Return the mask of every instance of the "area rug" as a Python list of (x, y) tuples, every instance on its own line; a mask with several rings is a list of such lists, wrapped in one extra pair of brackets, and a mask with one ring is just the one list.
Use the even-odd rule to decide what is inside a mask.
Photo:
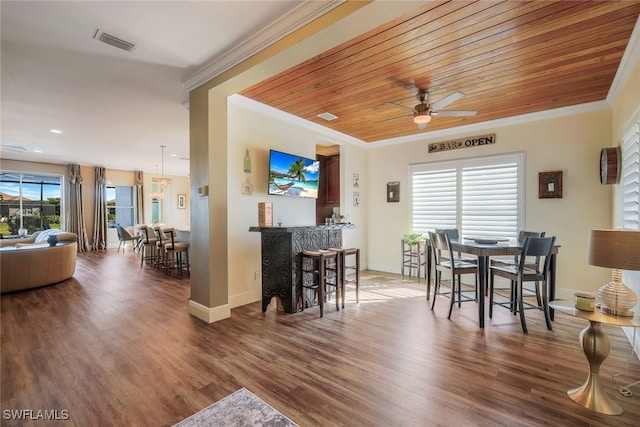
[(263, 426), (274, 427), (297, 427), (297, 425), (268, 404), (245, 388), (243, 388), (235, 392), (176, 424), (174, 427), (207, 427), (209, 426), (226, 427)]

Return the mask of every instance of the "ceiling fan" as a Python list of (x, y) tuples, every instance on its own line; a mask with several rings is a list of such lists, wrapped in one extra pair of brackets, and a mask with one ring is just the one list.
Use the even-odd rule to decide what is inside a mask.
[(391, 102), (386, 103), (413, 112), (413, 121), (417, 124), (419, 129), (426, 129), (428, 124), (434, 116), (445, 117), (463, 117), (476, 115), (478, 111), (468, 110), (442, 110), (442, 109), (463, 97), (464, 93), (457, 91), (431, 104), (427, 102), (429, 96), (428, 92), (420, 90), (417, 94), (417, 98), (421, 102), (412, 108)]

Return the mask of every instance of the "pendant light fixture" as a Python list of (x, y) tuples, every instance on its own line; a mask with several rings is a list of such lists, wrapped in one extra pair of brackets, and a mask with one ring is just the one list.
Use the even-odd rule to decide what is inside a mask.
[(164, 151), (165, 145), (161, 145), (162, 158), (161, 159), (161, 177), (157, 184), (159, 188), (159, 191), (152, 191), (150, 194), (151, 198), (162, 199), (164, 198), (164, 189), (169, 186), (169, 182), (164, 176)]

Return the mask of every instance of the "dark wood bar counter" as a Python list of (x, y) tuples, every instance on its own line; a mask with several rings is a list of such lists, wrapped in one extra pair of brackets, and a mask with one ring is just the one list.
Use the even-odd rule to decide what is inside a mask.
[(352, 224), (334, 224), (336, 225), (261, 227), (256, 226), (248, 228), (250, 232), (261, 232), (262, 284), (262, 309), (264, 312), (273, 297), (279, 298), (285, 312), (294, 313), (298, 311), (298, 303), (302, 281), (301, 274), (302, 252), (306, 250), (325, 249), (342, 245), (342, 230), (356, 227)]

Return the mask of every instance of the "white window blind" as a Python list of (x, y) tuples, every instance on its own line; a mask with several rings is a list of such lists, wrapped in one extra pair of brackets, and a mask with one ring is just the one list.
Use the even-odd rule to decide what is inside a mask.
[(625, 229), (636, 230), (640, 230), (640, 120), (637, 120), (625, 134), (623, 138), (621, 149), (622, 160), (621, 183), (622, 187), (623, 213), (622, 227)]
[(515, 238), (523, 223), (523, 182), (522, 175), (523, 153), (506, 155), (413, 165), (411, 169), (412, 183), (412, 231), (424, 234), (437, 228), (458, 228), (462, 235), (478, 237), (502, 237)]

